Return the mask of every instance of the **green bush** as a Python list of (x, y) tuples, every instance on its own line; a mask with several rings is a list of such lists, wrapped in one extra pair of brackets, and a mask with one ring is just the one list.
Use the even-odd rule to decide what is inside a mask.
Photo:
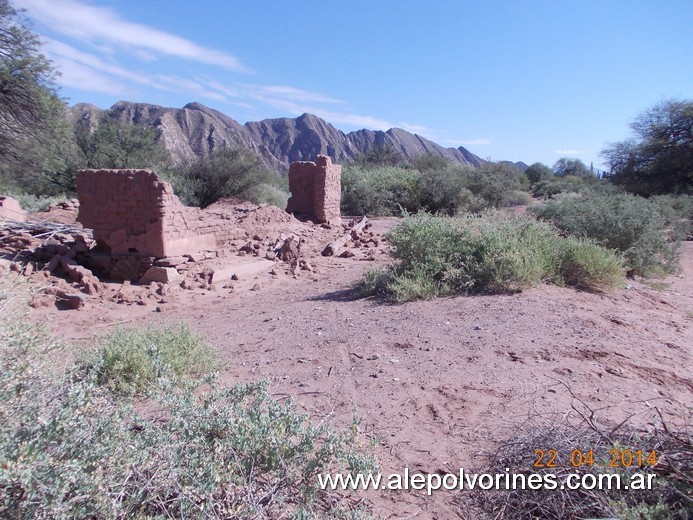
[(172, 172), (169, 176), (175, 192), (184, 204), (204, 208), (225, 197), (233, 196), (245, 199), (260, 194), (259, 184), (278, 185), (279, 179), (260, 165), (258, 158), (246, 150), (231, 148), (221, 148), (214, 151), (211, 155), (197, 160), (186, 167)]
[(522, 172), (506, 164), (489, 162), (476, 169), (470, 168), (466, 170), (466, 186), (472, 193), (486, 202), (486, 207), (497, 208), (511, 206), (514, 192), (525, 190), (528, 185), (527, 179)]
[(531, 165), (525, 170), (525, 174), (527, 178), (531, 185), (535, 185), (539, 182), (552, 179), (554, 178), (554, 174), (553, 170), (543, 163), (538, 162)]
[[(374, 460), (359, 446), (357, 421), (351, 428), (336, 431), (326, 421), (314, 426), (290, 401), (280, 403), (269, 396), (266, 384), (237, 385), (231, 388), (220, 388), (214, 378), (184, 381), (176, 378), (161, 378), (150, 389), (149, 400), (135, 404), (97, 385), (103, 366), (79, 366), (79, 378), (51, 376), (44, 338), (26, 321), (3, 319), (0, 327), (0, 518), (350, 518), (365, 517), (357, 507), (317, 488), (317, 474), (332, 471), (368, 472), (374, 469)], [(162, 338), (161, 333), (125, 333), (117, 332), (98, 348), (96, 359), (110, 359), (108, 352), (141, 352), (141, 348), (123, 349), (122, 344), (128, 341), (138, 343), (144, 337)], [(185, 349), (189, 342), (167, 337)], [(189, 353), (177, 357), (190, 359)]]
[(386, 236), (392, 245), (391, 255), (396, 261), (387, 268), (369, 272), (364, 279), (361, 289), (363, 295), (378, 294), (387, 296), (398, 302), (454, 294), (499, 293), (516, 292), (546, 280), (590, 290), (604, 290), (618, 283), (623, 273), (620, 257), (586, 240), (566, 239), (559, 236), (556, 228), (527, 217), (510, 218), (495, 211), (479, 217), (469, 216), (455, 219), (435, 216), (423, 213), (408, 217)]
[(155, 387), (160, 377), (174, 377), (197, 376), (211, 370), (214, 364), (216, 356), (202, 338), (194, 334), (187, 325), (182, 324), (168, 325), (157, 328), (117, 328), (100, 340), (100, 349), (83, 354), (78, 362), (79, 368), (78, 373), (94, 377), (97, 384), (104, 386), (116, 393), (125, 395), (140, 394)]
[(348, 215), (363, 215), (376, 216), (399, 215), (403, 209), (407, 211), (416, 211), (419, 207), (419, 197), (417, 191), (417, 184), (421, 174), (416, 170), (395, 166), (367, 166), (363, 167), (350, 165), (345, 168), (342, 174), (342, 198), (341, 205), (342, 213)]
[(536, 196), (546, 198), (551, 198), (561, 193), (582, 193), (587, 192), (609, 194), (623, 193), (623, 189), (604, 179), (599, 179), (593, 176), (584, 177), (580, 177), (572, 175), (556, 176), (552, 178), (539, 181), (533, 185), (531, 191)]
[(595, 193), (583, 193), (558, 196), (531, 209), (541, 219), (550, 221), (560, 229), (566, 231), (575, 236), (589, 238), (606, 247), (620, 251), (626, 260), (626, 264), (631, 273), (646, 276), (656, 276), (677, 270), (680, 246), (674, 233), (667, 229), (667, 222), (660, 212), (657, 203), (649, 201), (641, 197), (625, 194), (610, 195)]
[(286, 208), (289, 196), (288, 188), (284, 188), (274, 184), (260, 183), (250, 188), (243, 193), (244, 198), (257, 204), (269, 204), (282, 209)]
[(507, 206), (524, 206), (531, 205), (533, 202), (532, 196), (528, 192), (519, 190), (516, 190), (509, 193), (507, 199)]
[(419, 209), (432, 213), (444, 213), (453, 216), (464, 202), (465, 181), (464, 170), (449, 165), (443, 168), (431, 168), (423, 171), (417, 181), (417, 189), (419, 201)]
[(38, 196), (21, 192), (21, 191), (16, 190), (5, 191), (5, 194), (17, 200), (22, 208), (27, 211), (32, 213), (48, 211), (49, 207), (67, 199), (71, 198), (66, 195), (44, 196)]
[(460, 166), (435, 156), (425, 155), (414, 161), (414, 167), (396, 166), (351, 165), (345, 168), (342, 175), (342, 210), (343, 214), (376, 216), (399, 215), (404, 211), (411, 212), (422, 211), (452, 215), (465, 212), (478, 212), (488, 208), (509, 206), (529, 203), (531, 197), (523, 191), (529, 182), (520, 171), (501, 163), (486, 163), (479, 168)]
[(651, 197), (649, 200), (654, 203), (665, 221), (667, 228), (671, 230), (675, 240), (687, 240), (691, 235), (691, 224), (693, 221), (693, 196), (689, 195), (660, 195)]

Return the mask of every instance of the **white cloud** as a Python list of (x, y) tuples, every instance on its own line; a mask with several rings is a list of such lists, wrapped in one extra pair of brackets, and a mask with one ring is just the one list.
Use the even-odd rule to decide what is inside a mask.
[(320, 93), (304, 90), (288, 86), (277, 85), (271, 86), (250, 85), (249, 87), (259, 89), (264, 95), (271, 96), (277, 96), (281, 98), (302, 101), (337, 104), (344, 103), (344, 101), (332, 98)]
[(129, 87), (121, 82), (116, 81), (113, 77), (103, 74), (92, 68), (68, 59), (58, 58), (53, 61), (61, 72), (60, 82), (62, 85), (79, 89), (106, 94), (122, 98), (132, 91)]
[(568, 156), (583, 155), (587, 153), (587, 151), (585, 150), (571, 149), (558, 149), (554, 151), (555, 154), (560, 155)]
[(58, 33), (91, 43), (100, 44), (107, 42), (131, 49), (135, 55), (151, 60), (155, 58), (156, 54), (174, 56), (221, 67), (232, 71), (245, 72), (249, 71), (237, 58), (225, 52), (200, 46), (186, 39), (143, 24), (130, 22), (122, 18), (115, 12), (108, 8), (88, 5), (75, 0), (15, 0), (16, 6), (27, 10), (30, 16)]
[(490, 138), (475, 138), (471, 139), (445, 139), (440, 141), (441, 143), (448, 144), (455, 146), (488, 146), (493, 144), (493, 140)]
[[(108, 94), (122, 99), (143, 98), (153, 89), (188, 97), (190, 101), (210, 100), (257, 111), (257, 103), (283, 111), (292, 116), (311, 113), (336, 125), (382, 130), (398, 127), (417, 134), (432, 133), (427, 127), (406, 122), (396, 123), (369, 115), (354, 114), (347, 108), (334, 110), (347, 102), (322, 93), (281, 84), (263, 85), (221, 81), (217, 78), (204, 77), (186, 78), (174, 74), (154, 72), (150, 64), (163, 57), (173, 57), (215, 66), (234, 72), (250, 72), (239, 60), (229, 53), (201, 46), (189, 40), (144, 24), (128, 21), (113, 9), (89, 4), (82, 0), (13, 0), (16, 7), (27, 9), (27, 14), (48, 29), (53, 36), (44, 38), (44, 51), (63, 75), (57, 80), (62, 85), (81, 90)], [(137, 59), (145, 70), (123, 66), (126, 54)]]
[(360, 128), (365, 128), (373, 130), (387, 130), (396, 126), (386, 120), (367, 115), (362, 115), (340, 112), (336, 112), (319, 109), (315, 109), (312, 113), (333, 123), (340, 123)]
[(420, 125), (413, 124), (406, 122), (400, 122), (395, 125), (396, 127), (401, 128), (409, 132), (420, 135), (427, 134), (433, 131), (427, 127)]
[(56, 66), (61, 72), (61, 76), (58, 80), (61, 84), (82, 90), (94, 91), (119, 96), (126, 96), (133, 90), (127, 87), (127, 83), (133, 83), (171, 92), (188, 93), (209, 99), (224, 102), (228, 101), (227, 97), (221, 93), (209, 89), (199, 82), (173, 75), (151, 74), (144, 72), (130, 70), (106, 61), (100, 57), (80, 50), (57, 40), (45, 38), (44, 50), (47, 56), (52, 59)]

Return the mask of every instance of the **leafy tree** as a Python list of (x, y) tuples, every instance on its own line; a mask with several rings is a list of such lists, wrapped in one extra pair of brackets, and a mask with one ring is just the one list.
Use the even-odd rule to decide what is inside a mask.
[(440, 171), (448, 169), (454, 164), (449, 158), (439, 155), (431, 153), (425, 153), (414, 158), (410, 163), (411, 167), (421, 172), (434, 171)]
[(423, 170), (417, 182), (418, 197), (420, 202), (420, 209), (433, 213), (443, 212), (449, 215), (454, 215), (462, 205), (462, 196), (465, 189), (466, 173), (469, 168), (454, 166), (448, 163), (447, 167), (439, 168), (434, 168)]
[(365, 153), (360, 155), (355, 158), (355, 164), (362, 166), (397, 166), (401, 165), (405, 162), (400, 152), (398, 152), (392, 144), (380, 144), (372, 147)]
[(533, 185), (539, 182), (551, 179), (554, 177), (554, 173), (549, 167), (542, 163), (538, 162), (528, 167), (525, 173), (530, 183)]
[(514, 192), (522, 190), (525, 186), (526, 178), (523, 173), (515, 168), (499, 162), (487, 162), (477, 169), (470, 169), (468, 175), (467, 188), (475, 195), (485, 200), (489, 206), (496, 207), (502, 207), (510, 205)]
[(348, 215), (364, 215), (373, 216), (400, 215), (403, 209), (409, 212), (418, 211), (420, 204), (418, 196), (417, 186), (422, 174), (417, 170), (394, 166), (365, 166), (349, 165), (343, 170), (341, 184), (342, 189), (341, 206), (342, 213)]
[(561, 158), (554, 164), (553, 169), (555, 175), (563, 177), (563, 176), (572, 175), (578, 177), (588, 177), (593, 175), (584, 163), (579, 159)]
[(611, 144), (600, 153), (610, 170), (612, 181), (631, 192), (643, 195), (674, 193), (693, 194), (693, 101), (667, 100), (656, 105), (637, 116), (630, 126), (635, 136), (630, 139)]
[(139, 126), (105, 115), (93, 132), (83, 129), (76, 131), (77, 142), (85, 158), (85, 166), (89, 168), (155, 168), (167, 162), (168, 155), (162, 144), (158, 142), (156, 132), (152, 129), (143, 126)]
[(196, 160), (186, 168), (173, 179), (174, 188), (179, 197), (187, 204), (204, 208), (223, 198), (232, 196), (245, 197), (255, 188), (262, 184), (272, 185), (276, 184), (271, 173), (262, 168), (258, 159), (248, 151), (234, 148), (219, 148), (207, 157)]
[(0, 167), (4, 177), (16, 184), (32, 184), (33, 180), (22, 179), (24, 174), (45, 168), (52, 158), (45, 156), (57, 134), (65, 129), (64, 114), (64, 103), (57, 97), (54, 82), (56, 74), (49, 60), (40, 53), (40, 40), (29, 28), (26, 19), (5, 0), (0, 0)]

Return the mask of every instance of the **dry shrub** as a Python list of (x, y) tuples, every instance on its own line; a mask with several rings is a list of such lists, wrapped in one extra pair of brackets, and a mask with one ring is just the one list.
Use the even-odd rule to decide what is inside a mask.
[[(679, 520), (691, 518), (693, 511), (691, 496), (693, 480), (693, 452), (690, 427), (684, 426), (672, 430), (659, 413), (646, 431), (622, 425), (614, 427), (598, 426), (591, 415), (582, 414), (574, 420), (566, 416), (553, 422), (537, 415), (516, 429), (513, 436), (501, 442), (483, 472), (493, 474), (523, 474), (556, 475), (557, 489), (515, 489), (495, 491), (474, 490), (459, 496), (459, 502), (462, 508), (475, 510), (478, 517), (499, 520), (618, 518), (632, 520), (640, 519)], [(570, 474), (584, 475), (615, 474), (620, 476), (622, 484), (628, 482), (635, 473), (654, 473), (652, 489), (561, 489), (561, 485)], [(632, 466), (610, 467), (611, 460), (627, 451), (642, 451), (642, 466), (637, 466), (637, 455)], [(539, 456), (536, 450), (543, 450), (542, 464), (551, 460), (549, 450), (556, 450), (558, 467), (533, 467)], [(645, 462), (652, 450), (656, 451), (657, 462), (652, 466)], [(589, 449), (594, 455), (594, 466), (584, 463)], [(573, 466), (570, 458), (574, 452), (577, 465)]]

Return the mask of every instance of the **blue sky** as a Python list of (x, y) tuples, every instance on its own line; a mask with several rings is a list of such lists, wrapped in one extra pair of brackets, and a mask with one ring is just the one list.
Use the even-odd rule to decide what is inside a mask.
[(485, 159), (553, 163), (562, 156), (576, 157), (599, 166), (598, 153), (606, 144), (629, 137), (628, 123), (641, 111), (667, 98), (693, 99), (693, 0), (628, 1), (610, 0), (591, 1), (335, 0), (196, 0), (11, 0), (14, 6), (23, 9), (44, 42), (44, 52), (63, 75), (57, 80), (70, 104), (87, 101), (105, 109), (121, 99), (178, 107), (195, 100), (225, 113), (241, 123), (276, 117), (294, 117), (308, 111), (325, 119), (340, 130), (404, 128), (447, 146), (463, 146)]

